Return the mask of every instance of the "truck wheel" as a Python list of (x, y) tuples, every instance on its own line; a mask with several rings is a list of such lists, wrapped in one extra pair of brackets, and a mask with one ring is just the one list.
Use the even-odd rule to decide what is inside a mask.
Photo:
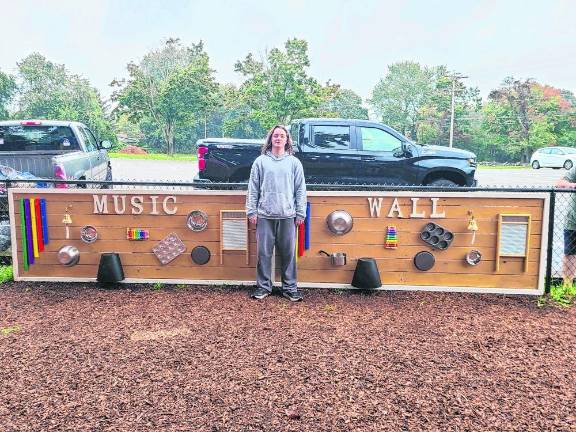
[[(108, 166), (106, 174), (105, 181), (113, 181), (112, 170), (111, 166)], [(101, 189), (108, 189), (112, 187), (109, 185), (102, 184), (101, 187)]]
[(430, 182), (427, 184), (428, 186), (445, 187), (454, 187), (459, 186), (458, 184), (450, 180), (442, 178), (440, 178)]
[(564, 169), (569, 170), (573, 167), (573, 162), (570, 160), (566, 160), (563, 165)]
[(538, 161), (536, 160), (534, 160), (531, 165), (533, 169), (539, 169), (540, 167), (540, 165)]

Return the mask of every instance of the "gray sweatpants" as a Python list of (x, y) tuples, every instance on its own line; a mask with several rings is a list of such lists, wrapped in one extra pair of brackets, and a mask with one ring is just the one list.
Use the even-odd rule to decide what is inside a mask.
[(258, 253), (257, 276), (257, 286), (272, 292), (272, 259), (274, 247), (276, 246), (276, 253), (281, 257), (282, 289), (288, 291), (295, 291), (297, 288), (297, 273), (295, 251), (295, 222), (294, 218), (282, 219), (266, 219), (259, 216), (257, 220), (256, 235)]

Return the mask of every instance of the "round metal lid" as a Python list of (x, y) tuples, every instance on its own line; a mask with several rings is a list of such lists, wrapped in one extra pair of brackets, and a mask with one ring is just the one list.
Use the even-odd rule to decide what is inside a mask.
[(191, 257), (193, 262), (199, 265), (203, 265), (209, 262), (211, 255), (211, 254), (208, 248), (204, 246), (198, 246), (194, 248), (193, 248), (191, 252)]
[(433, 254), (427, 251), (421, 251), (416, 254), (414, 258), (414, 264), (418, 270), (425, 271), (429, 270), (433, 267), (435, 263), (435, 259)]

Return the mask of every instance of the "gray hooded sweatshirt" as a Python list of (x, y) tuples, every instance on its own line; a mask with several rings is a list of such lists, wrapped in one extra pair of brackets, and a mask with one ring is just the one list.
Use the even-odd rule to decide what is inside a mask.
[(264, 155), (260, 155), (253, 163), (250, 176), (246, 201), (246, 210), (249, 217), (255, 215), (268, 219), (281, 219), (297, 217), (306, 218), (306, 188), (302, 164), (295, 156), (287, 154), (280, 156), (274, 156), (270, 151)]

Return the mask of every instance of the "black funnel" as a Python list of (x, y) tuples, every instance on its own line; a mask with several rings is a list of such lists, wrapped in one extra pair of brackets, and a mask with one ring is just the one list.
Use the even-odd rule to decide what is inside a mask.
[(97, 277), (97, 281), (104, 283), (113, 283), (118, 282), (124, 280), (124, 274), (122, 265), (119, 254), (115, 253), (103, 253), (100, 258), (100, 260)]
[(379, 272), (375, 258), (365, 258), (367, 257), (358, 259), (352, 282), (353, 287), (365, 289), (373, 289), (381, 287), (382, 285)]

